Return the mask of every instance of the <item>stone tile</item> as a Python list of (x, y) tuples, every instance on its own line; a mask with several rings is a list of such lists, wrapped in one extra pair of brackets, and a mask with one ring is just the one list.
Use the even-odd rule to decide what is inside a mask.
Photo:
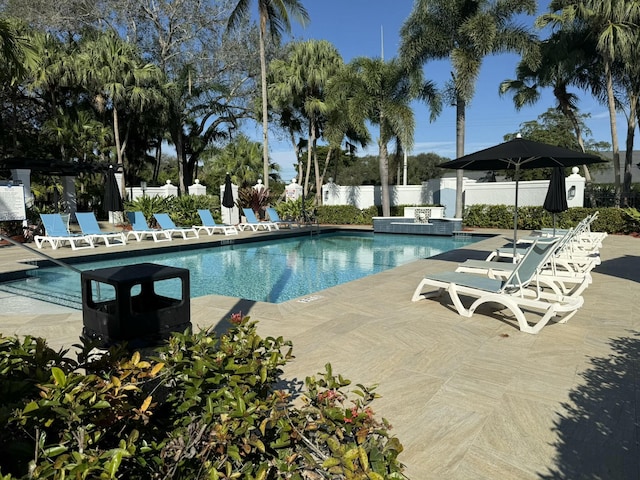
[[(197, 328), (226, 329), (228, 316), (240, 310), (257, 321), (260, 335), (280, 335), (293, 341), (295, 358), (285, 367), (285, 378), (292, 387), (300, 389), (306, 376), (323, 372), (325, 363), (332, 363), (334, 373), (366, 385), (378, 384), (374, 410), (393, 424), (392, 434), (398, 437), (405, 449), (400, 458), (406, 465), (406, 476), (414, 480), (443, 479), (640, 478), (639, 420), (640, 378), (637, 374), (640, 351), (640, 279), (640, 241), (632, 237), (608, 236), (601, 251), (602, 263), (593, 273), (593, 282), (584, 293), (585, 305), (565, 324), (548, 324), (537, 336), (519, 332), (513, 320), (502, 312), (486, 308), (469, 318), (459, 317), (447, 298), (411, 302), (411, 294), (426, 272), (448, 271), (467, 258), (485, 258), (489, 251), (502, 244), (509, 231), (432, 259), (421, 260), (304, 298), (276, 305), (215, 295), (192, 300), (192, 322)], [(53, 348), (72, 347), (82, 329), (82, 312), (11, 297), (0, 292), (0, 333), (44, 336)], [(0, 249), (0, 273), (32, 267), (16, 264), (16, 258), (29, 258), (29, 254), (9, 247)], [(105, 249), (71, 252), (69, 248), (45, 252), (63, 259), (107, 253)], [(141, 251), (165, 248), (150, 241), (125, 247)], [(220, 239), (201, 241), (207, 245)]]

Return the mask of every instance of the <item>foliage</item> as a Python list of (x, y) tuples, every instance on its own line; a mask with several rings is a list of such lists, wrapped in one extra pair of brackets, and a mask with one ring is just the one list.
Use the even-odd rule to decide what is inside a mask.
[[(601, 231), (611, 233), (629, 233), (634, 226), (625, 214), (625, 210), (618, 208), (602, 208), (596, 209), (577, 207), (573, 207), (563, 212), (556, 214), (556, 228), (568, 228), (576, 226), (584, 217), (598, 211), (599, 215), (590, 227), (595, 231)], [(463, 224), (467, 227), (513, 229), (513, 219), (514, 207), (505, 205), (474, 205), (465, 208), (463, 219)], [(553, 227), (553, 216), (541, 206), (526, 206), (518, 208), (518, 229), (529, 230)]]
[(125, 202), (124, 207), (126, 211), (141, 211), (151, 226), (156, 223), (153, 220), (153, 213), (163, 213), (170, 212), (172, 203), (175, 197), (171, 196), (167, 197), (154, 196), (154, 197), (144, 195), (132, 201)]
[(201, 220), (197, 212), (198, 209), (206, 209), (211, 210), (215, 220), (221, 223), (220, 207), (219, 196), (205, 195), (181, 195), (183, 196), (173, 198), (171, 204), (171, 210), (168, 212), (171, 218), (177, 226), (184, 226), (188, 227), (201, 224)]
[(219, 196), (207, 195), (185, 195), (178, 197), (173, 196), (165, 197), (151, 197), (145, 195), (136, 199), (136, 200), (125, 203), (125, 210), (130, 211), (141, 211), (151, 226), (155, 224), (153, 217), (153, 213), (168, 213), (176, 225), (181, 226), (186, 226), (199, 225), (201, 221), (197, 212), (198, 209), (210, 209), (216, 221), (221, 222)]
[[(224, 184), (226, 173), (230, 174), (232, 182), (242, 188), (255, 185), (258, 179), (262, 177), (263, 164), (262, 151), (262, 143), (250, 140), (245, 134), (238, 134), (226, 146), (211, 152), (209, 157), (205, 159), (203, 174), (200, 179), (209, 186), (214, 188)], [(272, 164), (271, 171), (277, 172), (277, 166)]]
[(240, 209), (245, 208), (251, 208), (258, 218), (264, 218), (266, 208), (272, 201), (269, 189), (264, 188), (262, 189), (256, 189), (252, 187), (238, 188), (238, 199), (236, 200), (236, 204)]
[(628, 221), (628, 225), (629, 229), (627, 233), (640, 233), (640, 211), (634, 208), (627, 208), (622, 210), (625, 214)]
[(0, 446), (5, 447), (0, 462), (0, 470), (7, 478), (125, 478), (133, 480), (154, 478), (199, 479), (263, 479), (290, 478), (400, 479), (403, 467), (397, 457), (403, 448), (398, 439), (390, 436), (388, 421), (376, 419), (372, 407), (375, 387), (358, 385), (352, 390), (347, 389), (350, 381), (334, 374), (329, 363), (317, 377), (307, 376), (301, 399), (295, 399), (289, 392), (275, 389), (282, 384), (282, 368), (292, 357), (292, 344), (281, 337), (260, 337), (256, 323), (238, 313), (231, 316), (228, 330), (218, 337), (213, 328), (195, 333), (175, 333), (167, 343), (143, 354), (118, 347), (96, 352), (91, 342), (77, 345), (76, 359), (68, 358), (68, 351), (53, 352), (42, 339), (27, 337), (23, 340), (0, 337)]
[(378, 209), (375, 205), (363, 210), (351, 205), (337, 205), (335, 206), (321, 206), (317, 207), (317, 219), (319, 223), (326, 224), (337, 224), (346, 225), (350, 224), (357, 225), (373, 225), (373, 216), (378, 216)]
[[(519, 132), (505, 135), (505, 141), (515, 138), (518, 133), (524, 138), (535, 141), (570, 149), (581, 152), (581, 148), (573, 131), (574, 127), (572, 121), (556, 109), (552, 108), (538, 116), (536, 120), (521, 123)], [(587, 137), (584, 143), (586, 152), (597, 155), (610, 147), (608, 143), (594, 141), (590, 136), (591, 132), (584, 123), (589, 115), (575, 115), (583, 135)], [(545, 180), (550, 177), (552, 168), (541, 168), (537, 169), (520, 169), (519, 177), (520, 181), (539, 180)], [(589, 165), (589, 170), (596, 171), (607, 168), (607, 163)], [(505, 178), (512, 180), (514, 175), (514, 169), (501, 171)], [(565, 169), (570, 173), (570, 168)]]
[(23, 230), (22, 221), (0, 221), (0, 234), (8, 237), (12, 237), (16, 236), (23, 235)]
[[(284, 220), (294, 220), (302, 218), (303, 207), (302, 198), (297, 198), (299, 199), (279, 203), (274, 206), (280, 218)], [(308, 212), (313, 210), (314, 206), (314, 198), (309, 198), (305, 200), (304, 206), (304, 210)]]

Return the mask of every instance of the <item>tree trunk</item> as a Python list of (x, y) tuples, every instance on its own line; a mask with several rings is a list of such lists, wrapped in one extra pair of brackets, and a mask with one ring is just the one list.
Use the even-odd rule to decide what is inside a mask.
[(629, 94), (630, 105), (627, 126), (626, 146), (624, 172), (623, 193), (622, 200), (625, 206), (629, 206), (628, 200), (631, 192), (632, 176), (631, 172), (633, 161), (633, 156), (634, 138), (637, 118), (636, 113), (638, 98), (635, 94)]
[(159, 175), (161, 165), (162, 151), (162, 138), (158, 138), (158, 144), (156, 148), (155, 159), (155, 163), (154, 168), (153, 175), (152, 179), (154, 183), (157, 183)]
[(310, 123), (309, 125), (307, 147), (307, 160), (305, 178), (304, 187), (304, 192), (307, 196), (309, 192), (309, 183), (311, 167), (312, 157), (312, 146), (315, 141), (314, 135), (314, 131)]
[(261, 78), (262, 110), (263, 136), (263, 183), (266, 189), (269, 189), (269, 159), (268, 136), (268, 112), (267, 89), (267, 71), (265, 45), (266, 25), (266, 19), (262, 18), (260, 20), (259, 38), (260, 50)]
[[(457, 95), (456, 102), (456, 159), (464, 155), (465, 133), (466, 101), (459, 95)], [(461, 168), (456, 171), (456, 191), (455, 214), (455, 218), (463, 218), (463, 204), (464, 172)]]
[(621, 184), (620, 181), (620, 162), (618, 138), (617, 132), (616, 111), (612, 75), (610, 62), (606, 59), (605, 64), (606, 85), (608, 105), (610, 118), (610, 124), (612, 140), (612, 151), (614, 171), (614, 179), (615, 197), (616, 205), (620, 205)]
[[(314, 171), (316, 190), (316, 205), (321, 205), (322, 183), (322, 179), (320, 175), (319, 163), (317, 156), (316, 146), (317, 140), (314, 132), (313, 155), (314, 167)], [(315, 133), (315, 127), (314, 130)]]
[(379, 141), (379, 163), (381, 186), (381, 192), (382, 214), (383, 217), (390, 217), (390, 197), (389, 190), (388, 167), (388, 152), (386, 143), (381, 138)]
[(123, 175), (122, 177), (121, 194), (123, 199), (127, 198), (126, 197), (126, 183), (125, 179), (126, 177), (122, 152), (120, 143), (119, 122), (118, 111), (114, 104), (113, 113), (113, 117), (114, 139), (116, 150), (117, 160), (117, 164), (122, 167), (122, 171)]

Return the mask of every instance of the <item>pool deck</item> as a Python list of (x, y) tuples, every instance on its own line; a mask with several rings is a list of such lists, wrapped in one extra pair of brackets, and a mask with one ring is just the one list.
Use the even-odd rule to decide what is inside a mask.
[[(240, 311), (258, 321), (261, 335), (281, 335), (293, 341), (295, 358), (286, 368), (285, 376), (292, 382), (302, 382), (306, 376), (320, 372), (329, 361), (334, 370), (355, 383), (378, 384), (377, 392), (383, 396), (372, 404), (376, 413), (388, 419), (405, 449), (400, 458), (405, 464), (408, 479), (640, 479), (640, 456), (638, 415), (640, 396), (640, 239), (628, 236), (608, 235), (601, 250), (602, 263), (593, 271), (593, 282), (584, 293), (584, 307), (565, 324), (548, 324), (537, 336), (520, 332), (515, 322), (497, 312), (476, 313), (471, 319), (458, 316), (448, 299), (411, 302), (412, 294), (425, 272), (447, 271), (466, 258), (482, 258), (509, 238), (509, 231), (481, 230), (495, 236), (439, 256), (422, 260), (278, 305), (213, 295), (192, 299), (192, 323), (197, 327), (224, 326), (230, 314)], [(77, 342), (82, 326), (82, 312), (1, 293), (0, 330), (4, 335), (34, 335), (45, 337), (53, 348), (68, 347)], [(44, 251), (58, 258), (114, 253), (119, 249), (138, 250), (225, 239), (221, 234), (199, 240), (174, 239), (172, 243), (132, 242), (128, 246), (75, 251), (67, 247)], [(0, 275), (23, 268), (16, 261), (37, 256), (15, 246), (0, 248)], [(239, 238), (279, 235), (275, 233), (244, 232)]]

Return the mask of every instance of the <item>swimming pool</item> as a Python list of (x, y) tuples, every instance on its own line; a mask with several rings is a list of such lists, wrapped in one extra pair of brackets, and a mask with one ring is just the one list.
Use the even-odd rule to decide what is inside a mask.
[[(236, 297), (262, 302), (279, 303), (307, 295), (423, 258), (427, 258), (478, 241), (472, 237), (463, 238), (350, 232), (338, 232), (313, 236), (294, 237), (173, 252), (167, 252), (124, 258), (74, 264), (80, 271), (147, 262), (188, 269), (190, 273), (190, 293), (192, 298), (213, 294)], [(0, 284), (1, 290), (17, 293), (76, 308), (82, 309), (81, 284), (78, 273), (57, 266), (40, 268), (30, 273), (28, 278)]]

